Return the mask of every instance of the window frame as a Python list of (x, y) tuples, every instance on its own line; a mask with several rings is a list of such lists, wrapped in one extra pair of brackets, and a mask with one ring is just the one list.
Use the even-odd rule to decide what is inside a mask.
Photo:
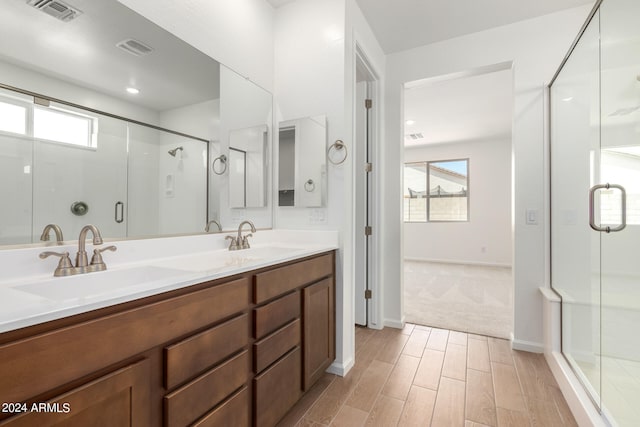
[[(425, 197), (426, 201), (425, 212), (425, 221), (415, 220), (406, 220), (404, 209), (404, 202), (403, 203), (403, 223), (461, 223), (470, 222), (471, 218), (470, 205), (470, 157), (464, 158), (451, 158), (439, 160), (404, 162), (404, 168), (408, 165), (416, 165), (423, 164), (425, 167), (426, 193)], [(462, 220), (452, 220), (448, 219), (440, 220), (431, 220), (430, 217), (431, 206), (430, 185), (430, 168), (431, 164), (451, 162), (458, 162), (460, 161), (465, 161), (467, 174), (466, 177), (466, 205), (466, 219)], [(404, 173), (403, 175), (403, 188), (404, 186)], [(403, 201), (404, 201), (404, 191), (403, 189)]]
[[(22, 138), (27, 140), (53, 144), (58, 144), (67, 147), (88, 150), (97, 151), (97, 141), (99, 122), (99, 117), (88, 114), (84, 111), (76, 111), (76, 109), (66, 106), (58, 106), (52, 100), (48, 106), (36, 104), (31, 97), (27, 98), (17, 97), (0, 90), (0, 102), (19, 106), (25, 108), (25, 133), (19, 133), (0, 130), (0, 135), (9, 136), (15, 138)], [(71, 117), (84, 119), (88, 122), (87, 139), (86, 137), (87, 144), (77, 144), (69, 142), (52, 139), (43, 138), (35, 136), (35, 113), (36, 109), (53, 111), (59, 114), (63, 114)]]
[[(32, 111), (31, 135), (35, 141), (63, 145), (63, 146), (96, 151), (97, 147), (98, 117), (93, 116), (78, 112), (68, 108), (69, 107), (64, 108), (53, 105), (45, 106), (34, 104), (32, 106), (33, 113)], [(46, 111), (50, 111), (75, 118), (82, 118), (88, 122), (87, 140), (88, 144), (77, 144), (69, 142), (39, 137), (35, 137), (35, 113), (36, 109)]]
[(6, 130), (0, 129), (0, 134), (15, 137), (27, 137), (31, 136), (32, 132), (32, 126), (33, 118), (32, 105), (26, 100), (19, 99), (14, 97), (8, 96), (0, 92), (0, 102), (3, 103), (25, 108), (24, 121), (25, 119), (25, 129), (24, 133), (13, 132)]

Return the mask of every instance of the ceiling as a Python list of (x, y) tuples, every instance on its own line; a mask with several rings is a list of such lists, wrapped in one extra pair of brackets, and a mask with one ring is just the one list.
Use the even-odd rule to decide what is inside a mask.
[[(472, 76), (445, 80), (439, 79), (432, 83), (427, 83), (405, 89), (404, 98), (404, 116), (406, 121), (413, 120), (414, 124), (404, 123), (405, 147), (417, 146), (438, 143), (485, 140), (491, 138), (510, 137), (512, 125), (513, 99), (513, 87), (511, 69)], [(406, 136), (410, 134), (422, 134), (424, 138), (415, 140)]]
[[(594, 4), (595, 0), (356, 0), (385, 53), (392, 53), (508, 24), (552, 13), (561, 10), (586, 4)], [(278, 0), (269, 0), (273, 4)]]
[[(107, 94), (156, 111), (162, 111), (219, 98), (219, 63), (114, 0), (66, 0), (65, 2), (83, 12), (80, 16), (68, 22), (63, 22), (26, 4), (26, 0), (5, 0), (0, 15), (0, 59), (78, 85)], [(154, 49), (149, 55), (137, 57), (116, 47), (116, 43), (128, 38), (141, 41)], [(133, 86), (141, 90), (137, 96), (131, 96), (124, 91), (127, 86)]]

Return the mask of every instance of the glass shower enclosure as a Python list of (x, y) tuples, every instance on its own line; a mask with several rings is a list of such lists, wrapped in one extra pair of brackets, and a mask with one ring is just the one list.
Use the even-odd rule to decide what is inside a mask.
[(596, 5), (580, 36), (550, 85), (551, 197), (551, 261), (552, 286), (562, 299), (562, 352), (603, 416), (614, 426), (640, 426), (640, 341), (637, 332), (640, 327), (640, 24), (640, 0), (600, 0)]

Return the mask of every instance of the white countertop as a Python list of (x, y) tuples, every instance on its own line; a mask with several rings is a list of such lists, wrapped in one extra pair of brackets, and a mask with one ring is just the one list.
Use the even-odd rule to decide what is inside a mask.
[[(18, 276), (10, 271), (0, 278), (0, 333), (9, 331), (57, 319), (182, 288), (207, 281), (218, 279), (332, 250), (338, 249), (337, 232), (297, 232), (259, 231), (256, 235), (264, 234), (249, 249), (232, 251), (223, 248), (225, 234), (135, 241), (110, 242), (129, 255), (132, 262), (110, 262), (110, 253), (103, 254), (109, 270), (66, 277), (53, 277), (53, 271), (57, 261), (47, 263), (50, 273)], [(0, 252), (0, 262), (22, 255), (27, 257), (34, 263), (43, 263), (36, 256), (43, 248), (30, 248), (21, 254)], [(146, 256), (131, 256), (146, 252), (138, 250), (142, 246), (149, 250)], [(210, 243), (211, 251), (202, 241)], [(158, 256), (164, 251), (167, 256)]]

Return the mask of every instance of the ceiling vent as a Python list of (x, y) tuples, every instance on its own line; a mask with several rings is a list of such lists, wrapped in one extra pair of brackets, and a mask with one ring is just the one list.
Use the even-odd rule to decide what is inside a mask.
[(414, 133), (412, 134), (407, 134), (405, 135), (405, 139), (410, 140), (417, 140), (424, 139), (424, 137), (422, 133)]
[(59, 0), (28, 0), (27, 4), (39, 10), (64, 22), (69, 22), (82, 14), (81, 11)]
[(138, 56), (143, 56), (148, 54), (152, 52), (153, 48), (141, 42), (134, 39), (126, 39), (116, 44), (117, 47), (133, 55)]

